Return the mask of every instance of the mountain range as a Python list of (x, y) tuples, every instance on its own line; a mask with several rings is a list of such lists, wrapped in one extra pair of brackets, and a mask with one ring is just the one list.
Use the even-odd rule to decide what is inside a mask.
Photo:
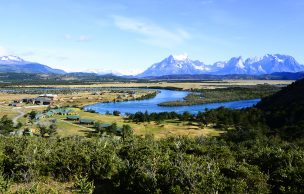
[[(172, 75), (215, 75), (219, 76), (226, 75), (266, 75), (275, 73), (290, 72), (288, 73), (304, 72), (304, 65), (299, 64), (292, 56), (276, 54), (272, 55), (268, 54), (266, 56), (250, 58), (244, 60), (242, 57), (234, 57), (226, 61), (220, 61), (210, 65), (208, 65), (198, 60), (192, 60), (186, 55), (171, 55), (160, 62), (154, 64), (142, 73), (139, 74), (135, 77), (141, 78), (158, 77)], [(26, 61), (19, 57), (9, 55), (11, 56), (6, 56), (0, 57), (0, 72), (18, 73), (49, 74), (66, 74), (65, 70), (55, 69), (39, 63)], [(98, 72), (97, 74), (102, 74)]]
[(242, 57), (234, 57), (227, 61), (220, 61), (215, 63), (211, 65), (206, 64), (197, 60), (192, 60), (186, 55), (179, 55), (175, 56), (171, 55), (160, 62), (154, 64), (142, 73), (137, 76), (139, 77), (148, 77), (170, 75), (183, 75), (187, 74), (192, 75), (202, 74), (219, 75), (243, 74), (248, 75), (254, 75), (271, 74), (277, 72), (292, 72), (292, 73), (304, 71), (304, 65), (299, 64), (292, 56), (276, 54), (272, 55), (268, 53), (266, 56), (260, 57), (249, 58), (244, 60)]
[(62, 70), (56, 69), (54, 69), (50, 67), (39, 63), (26, 61), (19, 57), (10, 55), (11, 56), (4, 56), (0, 57), (0, 72), (20, 73), (34, 73), (53, 74), (65, 74), (66, 72)]

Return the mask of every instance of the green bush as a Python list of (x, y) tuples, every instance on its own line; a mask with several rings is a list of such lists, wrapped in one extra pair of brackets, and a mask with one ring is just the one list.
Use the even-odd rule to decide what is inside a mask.
[(76, 180), (74, 185), (75, 189), (75, 192), (81, 194), (92, 194), (94, 191), (95, 186), (94, 186), (93, 182), (90, 182), (87, 177), (83, 177), (79, 176), (81, 177), (76, 176)]

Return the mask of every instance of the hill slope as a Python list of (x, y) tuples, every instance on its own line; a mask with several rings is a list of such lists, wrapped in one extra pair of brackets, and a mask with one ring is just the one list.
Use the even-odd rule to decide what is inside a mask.
[(283, 136), (287, 135), (292, 138), (299, 138), (304, 137), (304, 79), (301, 79), (284, 88), (280, 91), (271, 96), (262, 99), (256, 106), (256, 107), (264, 112), (267, 124), (272, 128), (277, 129)]
[(66, 72), (62, 70), (56, 69), (54, 69), (45, 65), (38, 63), (26, 61), (18, 57), (14, 56), (2, 56), (4, 57), (0, 57), (0, 72), (20, 73), (36, 73), (55, 74), (65, 74)]

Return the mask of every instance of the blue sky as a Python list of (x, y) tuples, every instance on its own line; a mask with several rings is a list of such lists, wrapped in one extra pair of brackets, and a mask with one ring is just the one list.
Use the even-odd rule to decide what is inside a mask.
[(208, 64), (221, 60), (227, 60), (234, 56), (248, 57), (279, 53), (293, 55), (300, 63), (304, 64), (304, 0), (298, 0), (110, 0), (0, 0), (0, 55), (14, 54), (27, 60), (39, 62), (53, 67), (70, 71), (103, 70), (111, 70), (118, 71), (128, 74), (138, 72), (159, 61), (171, 54), (187, 53), (190, 58), (200, 60)]

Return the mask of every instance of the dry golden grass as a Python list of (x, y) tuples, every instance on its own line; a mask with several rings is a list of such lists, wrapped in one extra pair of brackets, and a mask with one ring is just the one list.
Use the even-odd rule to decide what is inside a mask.
[(152, 134), (156, 139), (169, 137), (172, 136), (188, 136), (192, 137), (203, 136), (216, 136), (220, 135), (221, 131), (218, 131), (212, 128), (206, 127), (202, 128), (195, 123), (189, 124), (186, 122), (182, 122), (175, 120), (171, 120), (158, 124), (154, 122), (147, 123), (143, 123), (135, 125), (129, 124), (134, 128), (135, 134), (144, 136), (144, 135), (148, 134)]
[(13, 109), (13, 107), (6, 106), (4, 105), (0, 105), (0, 117), (5, 116), (3, 115), (7, 115), (10, 119), (11, 117), (11, 119), (18, 115), (18, 113), (16, 109)]
[(222, 81), (204, 81), (197, 83), (186, 83), (182, 82), (178, 83), (178, 82), (173, 83), (162, 81), (155, 83), (129, 83), (113, 82), (96, 84), (88, 85), (58, 85), (54, 86), (46, 85), (39, 85), (35, 86), (31, 85), (25, 87), (51, 87), (64, 88), (68, 87), (72, 88), (81, 87), (92, 87), (90, 88), (99, 87), (177, 87), (185, 89), (198, 88), (198, 89), (209, 88), (216, 88), (221, 87), (236, 86), (255, 85), (260, 84), (281, 85), (287, 85), (293, 82), (292, 80), (224, 80)]
[(4, 93), (0, 92), (0, 104), (7, 105), (14, 100), (19, 100), (25, 98), (32, 98), (37, 97), (37, 95), (29, 94), (16, 94)]
[(151, 93), (151, 91), (147, 91), (141, 90), (136, 92), (135, 96), (130, 96), (127, 92), (121, 93), (114, 93), (109, 91), (103, 90), (105, 91), (100, 90), (102, 91), (94, 92), (84, 92), (68, 94), (59, 94), (58, 96), (58, 100), (54, 102), (54, 105), (61, 106), (69, 106), (82, 107), (86, 105), (92, 104), (100, 102), (109, 102), (127, 100), (131, 100), (135, 97), (140, 97), (149, 93)]
[[(127, 93), (128, 92), (122, 93), (115, 93), (108, 91), (98, 91), (102, 94), (96, 94), (93, 92), (84, 92), (68, 94), (58, 94), (58, 100), (54, 101), (54, 106), (68, 106), (83, 107), (83, 106), (100, 102), (105, 102), (109, 101), (110, 102), (114, 101), (131, 100), (142, 96), (152, 92), (152, 91), (143, 90), (139, 90), (132, 96)], [(0, 91), (0, 115), (15, 115), (16, 112), (13, 107), (8, 106), (12, 101), (16, 100), (20, 100), (24, 98), (34, 98), (39, 96), (36, 94), (19, 94), (1, 93)], [(31, 104), (27, 104), (23, 103), (20, 105), (28, 111), (25, 112), (30, 112), (32, 109), (37, 110), (45, 110), (47, 106), (38, 106)]]
[(31, 192), (40, 193), (59, 194), (70, 194), (74, 193), (73, 191), (73, 187), (74, 183), (72, 182), (61, 182), (55, 181), (51, 179), (47, 178), (46, 180), (40, 180), (35, 182), (25, 183), (16, 183), (11, 186), (8, 193), (33, 193)]

